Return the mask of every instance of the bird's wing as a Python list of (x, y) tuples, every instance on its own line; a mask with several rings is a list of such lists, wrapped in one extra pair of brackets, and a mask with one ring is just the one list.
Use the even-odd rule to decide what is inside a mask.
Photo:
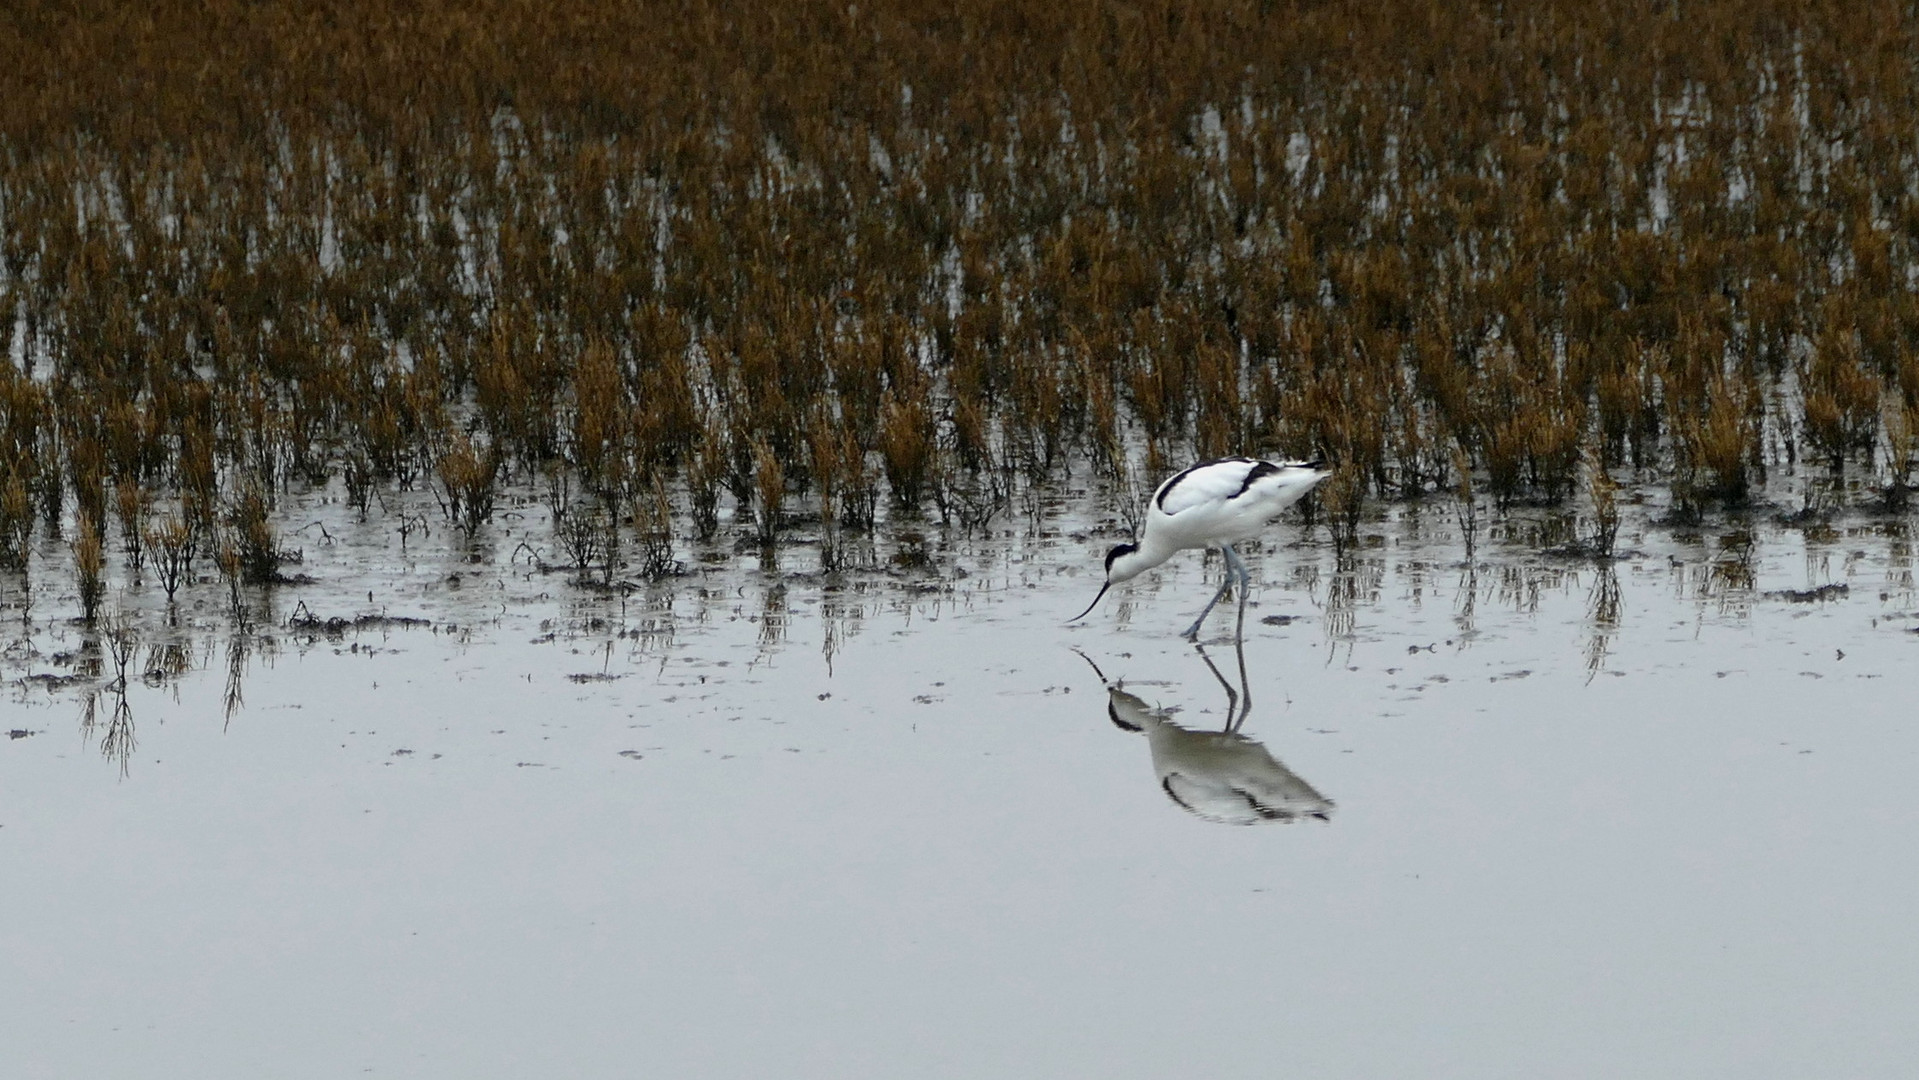
[(1242, 495), (1257, 482), (1267, 477), (1278, 477), (1284, 480), (1295, 473), (1301, 481), (1316, 476), (1321, 467), (1318, 461), (1270, 461), (1241, 457), (1199, 463), (1175, 475), (1162, 484), (1155, 495), (1155, 503), (1161, 512), (1171, 516), (1200, 505), (1218, 506)]
[(1174, 771), (1162, 777), (1162, 790), (1181, 807), (1204, 819), (1220, 823), (1248, 825), (1266, 821), (1288, 822), (1309, 816), (1326, 820), (1336, 806), (1301, 781), (1298, 786), (1304, 791), (1277, 789), (1265, 783), (1242, 784), (1225, 777), (1190, 777)]
[(1173, 516), (1200, 505), (1218, 505), (1244, 491), (1249, 477), (1253, 471), (1266, 463), (1250, 458), (1228, 458), (1196, 464), (1170, 478), (1161, 485), (1155, 495), (1155, 503), (1161, 512)]
[(1256, 799), (1249, 798), (1245, 793), (1216, 783), (1209, 783), (1206, 778), (1191, 778), (1179, 773), (1172, 773), (1162, 777), (1162, 789), (1167, 796), (1184, 809), (1206, 820), (1226, 824), (1248, 825), (1271, 819), (1275, 816), (1264, 810)]

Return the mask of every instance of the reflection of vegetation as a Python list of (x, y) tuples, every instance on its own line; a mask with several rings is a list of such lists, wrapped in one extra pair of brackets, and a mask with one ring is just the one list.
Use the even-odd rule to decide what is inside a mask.
[[(102, 755), (116, 763), (123, 778), (129, 774), (131, 755), (136, 746), (132, 713), (123, 687), (117, 691), (95, 690), (86, 694), (82, 700), (80, 727), (84, 740), (99, 736)], [(108, 694), (112, 699), (107, 720), (102, 721), (99, 714), (102, 694)]]
[(1729, 533), (1720, 538), (1720, 555), (1709, 562), (1706, 595), (1717, 596), (1724, 602), (1735, 601), (1742, 604), (1749, 603), (1751, 591), (1756, 587), (1755, 550), (1755, 538), (1750, 531), (1741, 530)]
[[(196, 671), (196, 656), (211, 656), (224, 638), (225, 680), (223, 699), (225, 719), (229, 724), (245, 705), (245, 680), (254, 655), (274, 656), (281, 638), (258, 630), (249, 618), (236, 618), (219, 625), (182, 626), (171, 615), (163, 624), (144, 630), (132, 614), (123, 611), (111, 617), (103, 616), (92, 625), (65, 623), (82, 635), (75, 648), (43, 654), (29, 636), (12, 640), (0, 653), (0, 664), (36, 666), (36, 660), (47, 660), (54, 671), (36, 672), (7, 680), (13, 688), (40, 687), (53, 694), (72, 693), (78, 705), (80, 733), (89, 744), (97, 738), (101, 752), (127, 776), (138, 745), (133, 697), (136, 683), (155, 690), (171, 688), (177, 704), (180, 680)], [(286, 622), (287, 635), (298, 641), (339, 640), (348, 634), (430, 626), (424, 619), (378, 615), (318, 619), (301, 604)], [(663, 630), (656, 619), (625, 635), (644, 641), (648, 633), (670, 633), (670, 618)], [(28, 624), (29, 635), (41, 629)]]
[(1479, 585), (1478, 564), (1469, 560), (1462, 566), (1456, 588), (1457, 601), (1453, 620), (1463, 635), (1469, 639), (1477, 631), (1476, 623)]
[(1757, 578), (1754, 560), (1756, 544), (1752, 532), (1743, 529), (1730, 532), (1718, 538), (1715, 551), (1703, 560), (1675, 561), (1672, 569), (1678, 594), (1681, 598), (1715, 604), (1721, 614), (1743, 617), (1750, 613)]
[(783, 584), (775, 583), (768, 586), (762, 593), (761, 608), (757, 616), (759, 644), (764, 651), (781, 643), (785, 637), (789, 615), (787, 605), (787, 588)]
[(250, 652), (250, 641), (247, 633), (237, 630), (228, 637), (226, 648), (227, 670), (223, 696), (224, 718), (229, 723), (244, 704), (244, 680)]
[[(136, 746), (133, 717), (127, 697), (128, 687), (127, 669), (138, 648), (138, 641), (128, 627), (116, 624), (105, 635), (106, 654), (112, 665), (113, 677), (103, 686), (88, 692), (83, 701), (81, 728), (84, 739), (99, 736), (102, 755), (117, 764), (123, 778), (129, 773), (131, 756)], [(111, 695), (112, 700), (108, 718), (103, 722), (98, 718), (101, 694)]]
[(1906, 527), (1902, 524), (1893, 532), (1889, 541), (1886, 577), (1889, 596), (1893, 593), (1899, 594), (1902, 603), (1911, 603), (1915, 590), (1914, 562), (1912, 544)]
[[(1526, 559), (1506, 562), (1462, 564), (1456, 581), (1454, 621), (1462, 633), (1469, 637), (1476, 631), (1481, 600), (1492, 601), (1518, 614), (1535, 615), (1540, 612), (1542, 601), (1548, 593), (1567, 593), (1579, 580), (1579, 573), (1572, 568), (1554, 563), (1542, 563)], [(1542, 527), (1549, 532), (1564, 528), (1564, 519), (1544, 521)], [(1601, 562), (1599, 572), (1602, 576), (1612, 574), (1611, 563)]]
[(1539, 610), (1542, 593), (1551, 590), (1562, 590), (1577, 579), (1573, 571), (1560, 566), (1520, 563), (1501, 565), (1495, 568), (1492, 589), (1494, 597), (1514, 610), (1526, 614), (1536, 614)]
[(1603, 669), (1613, 636), (1619, 627), (1622, 608), (1622, 594), (1617, 574), (1613, 565), (1607, 561), (1597, 568), (1593, 585), (1587, 600), (1587, 611), (1590, 633), (1585, 652), (1586, 667), (1589, 681)]
[(163, 685), (187, 673), (192, 668), (192, 653), (186, 642), (176, 639), (153, 644), (149, 649), (148, 657), (142, 679), (150, 685)]
[(1361, 558), (1349, 548), (1337, 558), (1333, 573), (1327, 578), (1324, 605), (1324, 629), (1328, 638), (1336, 641), (1350, 639), (1354, 634), (1359, 606), (1376, 602), (1385, 578), (1385, 561), (1375, 558)]

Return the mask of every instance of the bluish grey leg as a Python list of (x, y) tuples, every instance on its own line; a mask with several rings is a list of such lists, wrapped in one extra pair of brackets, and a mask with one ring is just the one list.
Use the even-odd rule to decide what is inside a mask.
[(1227, 560), (1227, 571), (1221, 588), (1200, 613), (1191, 626), (1184, 631), (1181, 636), (1190, 641), (1196, 641), (1200, 627), (1206, 617), (1217, 603), (1226, 596), (1233, 586), (1235, 578), (1233, 564), (1237, 558), (1228, 547), (1223, 547)]
[(1239, 595), (1238, 614), (1236, 626), (1236, 641), (1243, 641), (1243, 625), (1247, 600), (1250, 589), (1250, 575), (1237, 553), (1228, 545), (1221, 545), (1228, 562), (1228, 580), (1231, 581), (1235, 575), (1239, 583)]

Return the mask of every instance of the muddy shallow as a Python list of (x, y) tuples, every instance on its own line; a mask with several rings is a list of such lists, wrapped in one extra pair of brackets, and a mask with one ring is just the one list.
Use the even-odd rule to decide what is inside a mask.
[[(1761, 520), (1684, 529), (1630, 524), (1612, 573), (1594, 562), (1542, 557), (1535, 521), (1482, 530), (1472, 565), (1445, 508), (1398, 508), (1363, 528), (1345, 563), (1293, 522), (1248, 558), (1257, 582), (1243, 644), (1250, 708), (1235, 738), (1228, 725), (1242, 677), (1223, 614), (1203, 654), (1174, 636), (1204, 600), (1218, 561), (1182, 556), (1078, 625), (1062, 626), (1095, 590), (1098, 551), (1072, 509), (1003, 524), (994, 537), (954, 537), (932, 526), (895, 529), (833, 579), (804, 545), (760, 567), (754, 554), (684, 552), (689, 576), (621, 595), (538, 571), (515, 545), (551, 545), (536, 514), (506, 518), (479, 562), (311, 507), (290, 533), (314, 582), (250, 596), (253, 634), (233, 637), (217, 582), (185, 591), (176, 629), (139, 587), (112, 600), (134, 640), (122, 710), (111, 651), (71, 621), (70, 577), (41, 573), (30, 612), (13, 592), (0, 748), (0, 1022), (11, 1076), (1905, 1076), (1919, 1051), (1914, 671), (1919, 660), (1911, 552), (1897, 522), (1791, 528)], [(328, 538), (291, 532), (311, 510)]]

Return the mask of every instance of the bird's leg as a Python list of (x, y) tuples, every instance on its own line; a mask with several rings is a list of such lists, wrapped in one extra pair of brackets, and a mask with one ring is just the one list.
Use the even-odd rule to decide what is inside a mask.
[(1226, 551), (1228, 560), (1226, 578), (1220, 589), (1202, 610), (1191, 626), (1180, 635), (1190, 641), (1196, 641), (1201, 624), (1216, 604), (1227, 595), (1233, 585), (1234, 575), (1232, 564), (1235, 557), (1228, 546), (1222, 549)]
[(1228, 697), (1227, 721), (1222, 731), (1230, 733), (1236, 729), (1236, 719), (1240, 714), (1240, 694), (1224, 676), (1206, 651), (1204, 645), (1195, 642), (1194, 647)]
[(1245, 661), (1243, 636), (1234, 641), (1240, 681), (1240, 710), (1237, 718), (1229, 723), (1228, 732), (1236, 732), (1242, 727), (1251, 710), (1252, 702)]
[(1243, 726), (1252, 704), (1242, 642), (1235, 642), (1235, 651), (1238, 664), (1239, 685), (1237, 689), (1226, 678), (1201, 644), (1195, 642), (1194, 647), (1228, 697), (1227, 719), (1223, 732), (1230, 734), (1236, 732)]
[(1239, 584), (1239, 594), (1238, 613), (1236, 625), (1236, 642), (1243, 642), (1243, 626), (1250, 581), (1249, 574), (1242, 561), (1230, 545), (1222, 545), (1228, 564), (1228, 578), (1229, 584), (1236, 577)]

